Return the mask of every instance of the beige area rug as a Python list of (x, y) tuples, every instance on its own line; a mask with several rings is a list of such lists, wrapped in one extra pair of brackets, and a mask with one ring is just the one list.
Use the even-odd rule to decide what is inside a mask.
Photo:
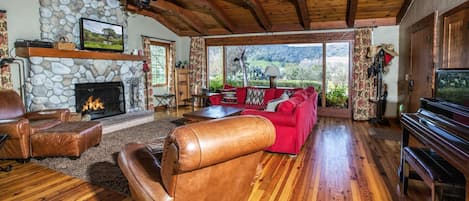
[(93, 147), (84, 152), (80, 158), (76, 160), (61, 157), (51, 158), (47, 158), (43, 160), (31, 160), (34, 162), (75, 177), (88, 181), (93, 184), (102, 186), (125, 194), (129, 195), (127, 181), (121, 172), (117, 164), (117, 156), (123, 145), (133, 142), (148, 143), (157, 142), (168, 135), (171, 130), (177, 126), (170, 122), (177, 118), (169, 118), (148, 123), (103, 135), (102, 141), (98, 147)]

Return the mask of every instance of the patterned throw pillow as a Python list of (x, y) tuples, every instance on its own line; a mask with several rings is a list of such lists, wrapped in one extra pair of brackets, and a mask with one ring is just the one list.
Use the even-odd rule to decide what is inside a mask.
[(246, 99), (245, 104), (252, 105), (263, 105), (264, 101), (265, 90), (263, 89), (248, 88), (247, 91)]
[(221, 103), (228, 104), (237, 104), (237, 102), (236, 89), (232, 88), (234, 89), (225, 89), (221, 90), (221, 97), (222, 95)]

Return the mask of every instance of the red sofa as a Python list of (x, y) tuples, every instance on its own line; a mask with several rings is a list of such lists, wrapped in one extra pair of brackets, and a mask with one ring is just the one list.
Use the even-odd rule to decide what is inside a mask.
[(222, 96), (216, 96), (210, 97), (211, 105), (223, 105), (247, 108), (240, 114), (245, 115), (257, 115), (265, 117), (271, 121), (274, 125), (276, 130), (276, 139), (273, 145), (266, 149), (267, 151), (292, 154), (298, 154), (309, 135), (317, 120), (317, 104), (318, 94), (312, 86), (305, 89), (294, 89), (293, 95), (286, 101), (279, 104), (275, 112), (264, 111), (266, 104), (271, 100), (279, 97), (283, 93), (285, 89), (265, 89), (267, 90), (271, 90), (271, 92), (266, 92), (264, 98), (265, 105), (259, 106), (248, 105), (239, 100), (247, 97), (242, 92), (237, 94), (238, 102), (235, 104), (231, 104), (221, 103)]

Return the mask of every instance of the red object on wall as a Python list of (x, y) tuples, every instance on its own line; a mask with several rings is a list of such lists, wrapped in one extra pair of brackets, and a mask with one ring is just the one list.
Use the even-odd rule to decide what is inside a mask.
[(146, 73), (150, 71), (148, 64), (146, 61), (143, 61), (143, 70), (142, 68), (143, 72), (145, 72)]

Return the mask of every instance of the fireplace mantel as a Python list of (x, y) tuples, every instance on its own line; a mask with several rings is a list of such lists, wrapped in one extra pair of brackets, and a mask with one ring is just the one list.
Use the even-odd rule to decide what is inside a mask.
[(17, 47), (16, 50), (16, 55), (18, 56), (27, 58), (32, 57), (45, 57), (68, 58), (92, 59), (116, 60), (122, 60), (143, 61), (145, 57), (141, 56), (131, 55), (119, 53), (105, 52), (92, 51), (76, 50), (61, 50), (53, 48), (39, 48), (31, 47), (27, 48), (23, 47)]

